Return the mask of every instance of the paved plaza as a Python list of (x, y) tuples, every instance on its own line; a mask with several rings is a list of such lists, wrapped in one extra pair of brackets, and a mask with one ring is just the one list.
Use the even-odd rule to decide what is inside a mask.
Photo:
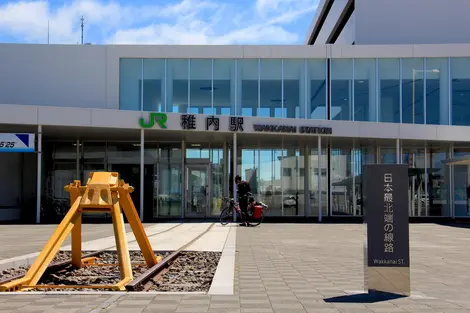
[[(86, 295), (0, 294), (0, 313), (38, 312), (108, 312), (112, 313), (173, 312), (319, 312), (470, 312), (470, 250), (468, 246), (470, 239), (470, 229), (432, 224), (410, 224), (411, 273), (412, 297), (377, 302), (365, 301), (363, 296), (358, 302), (354, 295), (363, 293), (364, 281), (363, 248), (365, 236), (365, 226), (361, 224), (263, 224), (254, 228), (231, 227), (236, 231), (236, 252), (233, 295), (177, 294), (118, 294)], [(16, 241), (15, 255), (32, 253), (41, 248), (44, 241), (38, 246), (34, 246), (33, 241), (47, 240), (48, 226), (33, 226), (38, 229), (37, 236), (34, 231), (24, 232), (16, 230), (18, 238), (0, 236), (0, 256), (4, 259), (12, 240)], [(108, 233), (100, 233), (96, 230), (106, 225), (85, 225), (84, 241), (112, 235), (111, 229)], [(5, 233), (4, 229), (0, 227), (0, 234)], [(155, 226), (145, 225), (147, 229)]]

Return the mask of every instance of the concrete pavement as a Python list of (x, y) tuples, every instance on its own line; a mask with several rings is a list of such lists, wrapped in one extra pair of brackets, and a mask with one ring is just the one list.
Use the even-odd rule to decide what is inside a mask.
[(293, 312), (416, 312), (470, 312), (470, 252), (467, 248), (470, 237), (470, 229), (430, 224), (411, 224), (410, 229), (412, 297), (372, 303), (364, 301), (350, 303), (336, 302), (334, 298), (363, 293), (363, 245), (365, 233), (364, 224), (263, 224), (254, 228), (236, 228), (236, 254), (233, 295), (134, 294), (88, 295), (75, 296), (10, 294), (0, 296), (0, 312), (95, 312), (160, 312)]

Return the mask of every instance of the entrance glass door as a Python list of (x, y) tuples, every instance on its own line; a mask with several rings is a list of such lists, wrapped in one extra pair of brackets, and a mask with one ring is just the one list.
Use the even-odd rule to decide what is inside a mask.
[(158, 209), (158, 214), (154, 214), (154, 217), (172, 217), (181, 216), (182, 193), (181, 174), (181, 165), (177, 163), (159, 163), (158, 170), (154, 181), (155, 195), (154, 202), (155, 200), (154, 208)]
[(185, 216), (190, 217), (205, 217), (211, 210), (211, 204), (210, 197), (211, 193), (210, 188), (210, 180), (211, 176), (210, 174), (209, 165), (186, 165), (186, 197)]

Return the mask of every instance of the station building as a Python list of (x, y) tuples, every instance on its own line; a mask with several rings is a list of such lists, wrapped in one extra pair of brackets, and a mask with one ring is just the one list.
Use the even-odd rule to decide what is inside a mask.
[[(218, 217), (224, 196), (233, 196), (233, 176), (237, 173), (250, 183), (256, 198), (270, 205), (266, 216), (320, 219), (363, 215), (362, 194), (362, 166), (374, 163), (403, 163), (409, 165), (409, 214), (413, 217), (468, 218), (467, 188), (470, 184), (469, 166), (448, 161), (470, 155), (470, 35), (465, 30), (470, 22), (462, 12), (468, 12), (469, 1), (454, 0), (461, 6), (455, 10), (441, 1), (427, 0), (320, 1), (304, 46), (185, 46), (0, 44), (0, 221), (46, 222), (67, 212), (69, 198), (63, 187), (76, 179), (85, 184), (90, 171), (116, 171), (136, 189), (132, 196), (142, 220)], [(395, 12), (395, 19), (406, 25), (412, 17), (404, 7), (424, 4), (419, 21), (429, 26), (406, 32), (398, 28), (378, 37), (373, 32), (379, 28), (373, 25), (369, 38), (359, 21), (368, 20), (363, 8), (368, 2), (380, 14)], [(444, 21), (453, 20), (450, 26), (439, 20), (450, 32), (433, 32), (436, 20), (427, 18), (437, 12), (446, 15)], [(335, 42), (348, 34), (349, 42)], [(378, 25), (390, 20), (374, 19)]]

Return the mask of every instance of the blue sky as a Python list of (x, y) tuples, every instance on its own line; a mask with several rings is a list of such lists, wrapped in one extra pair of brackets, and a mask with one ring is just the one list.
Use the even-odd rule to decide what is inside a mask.
[(24, 1), (0, 0), (0, 42), (27, 43), (47, 43), (47, 32), (49, 20), (50, 43), (75, 44), (80, 41), (80, 18), (83, 14), (85, 21), (84, 41), (96, 44), (302, 44), (309, 25), (314, 15), (318, 0), (173, 0), (169, 1), (159, 0), (75, 0), (69, 1), (47, 0), (38, 1), (34, 0)]

